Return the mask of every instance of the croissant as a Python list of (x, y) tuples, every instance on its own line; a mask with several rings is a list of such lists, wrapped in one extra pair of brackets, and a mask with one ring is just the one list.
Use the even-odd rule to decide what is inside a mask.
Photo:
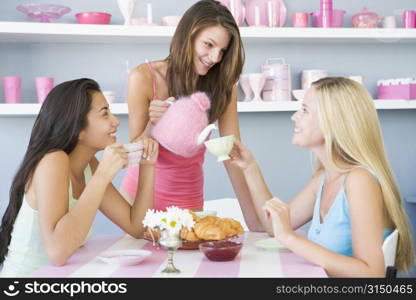
[(225, 238), (226, 237), (225, 232), (221, 230), (222, 229), (218, 227), (213, 224), (205, 223), (199, 223), (195, 225), (194, 229), (195, 233), (200, 239), (207, 240), (221, 240)]
[(197, 241), (201, 239), (199, 238), (198, 238), (193, 230), (194, 229), (189, 230), (185, 227), (183, 227), (180, 234), (181, 239), (183, 239), (189, 241)]
[(214, 216), (207, 216), (203, 218), (198, 217), (193, 211), (189, 211), (193, 218), (195, 222), (195, 226), (190, 230), (184, 227), (180, 233), (180, 237), (185, 240), (189, 241), (210, 240), (220, 240), (240, 234), (244, 232), (244, 230), (239, 222), (233, 219), (229, 218), (221, 218)]

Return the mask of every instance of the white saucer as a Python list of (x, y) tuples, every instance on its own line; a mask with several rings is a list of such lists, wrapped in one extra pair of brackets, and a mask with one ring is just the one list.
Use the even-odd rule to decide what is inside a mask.
[(280, 243), (274, 238), (265, 238), (267, 239), (262, 239), (255, 242), (254, 245), (259, 249), (271, 251), (288, 251), (289, 249), (285, 246)]
[(129, 266), (138, 264), (152, 254), (152, 252), (147, 250), (137, 249), (123, 249), (121, 250), (112, 250), (106, 251), (102, 253), (97, 258), (106, 263), (110, 264), (114, 264), (122, 266)]

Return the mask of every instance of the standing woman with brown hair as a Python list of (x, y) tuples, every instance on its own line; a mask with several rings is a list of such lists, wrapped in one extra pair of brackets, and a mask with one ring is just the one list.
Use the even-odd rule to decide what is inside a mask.
[[(130, 140), (136, 141), (148, 135), (149, 126), (158, 122), (169, 106), (166, 100), (186, 96), (198, 91), (205, 92), (211, 100), (211, 107), (208, 118), (210, 123), (218, 121), (220, 136), (233, 135), (240, 141), (240, 137), (237, 107), (237, 83), (244, 64), (244, 51), (238, 27), (230, 11), (217, 1), (204, 0), (196, 3), (186, 11), (177, 27), (171, 43), (169, 56), (164, 60), (145, 63), (133, 69), (129, 77), (128, 92), (129, 126)], [(197, 210), (203, 210), (203, 167), (205, 149), (200, 150), (195, 156), (188, 158), (176, 155), (160, 145), (160, 151), (156, 169), (155, 194), (155, 209), (164, 209), (171, 204), (183, 208)], [(226, 162), (224, 164), (232, 183), (235, 192), (243, 211), (250, 211), (254, 209), (246, 183), (239, 169)], [(135, 196), (137, 185), (137, 168), (130, 168), (122, 183), (121, 189), (126, 198)], [(262, 230), (262, 226), (255, 214), (245, 214), (245, 220), (250, 230)]]

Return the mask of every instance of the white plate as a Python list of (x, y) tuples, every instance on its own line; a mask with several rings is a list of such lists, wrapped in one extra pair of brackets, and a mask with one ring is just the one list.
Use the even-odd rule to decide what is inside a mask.
[(217, 216), (217, 211), (213, 210), (205, 210), (203, 211), (198, 211), (194, 212), (199, 218), (203, 218), (207, 216)]
[(106, 263), (111, 264), (116, 264), (122, 266), (129, 266), (138, 264), (152, 254), (152, 252), (147, 250), (137, 249), (124, 249), (122, 250), (114, 250), (106, 251), (102, 253), (97, 258)]
[(254, 243), (256, 247), (263, 250), (274, 251), (285, 250), (289, 250), (288, 248), (280, 243), (274, 238), (269, 238), (265, 239), (259, 240)]

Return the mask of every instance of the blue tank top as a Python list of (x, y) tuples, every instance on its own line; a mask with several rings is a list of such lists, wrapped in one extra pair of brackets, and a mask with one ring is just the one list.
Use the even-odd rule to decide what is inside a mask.
[[(336, 253), (351, 257), (353, 256), (352, 245), (352, 241), (351, 220), (349, 212), (349, 206), (343, 183), (335, 199), (321, 223), (320, 216), (320, 204), (323, 185), (326, 174), (325, 172), (321, 177), (320, 185), (314, 207), (312, 222), (308, 232), (308, 239)], [(383, 240), (394, 230), (392, 229), (383, 229)], [(372, 170), (366, 168), (379, 182), (377, 175)]]

